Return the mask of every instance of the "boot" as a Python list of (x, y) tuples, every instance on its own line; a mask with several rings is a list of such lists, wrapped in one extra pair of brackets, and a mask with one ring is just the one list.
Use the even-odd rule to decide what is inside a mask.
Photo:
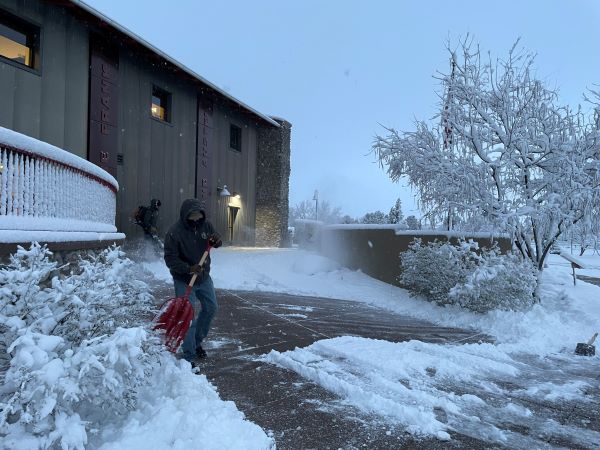
[(202, 347), (201, 345), (197, 345), (196, 352), (196, 354), (197, 358), (202, 359), (206, 358), (207, 357), (207, 353), (206, 352)]

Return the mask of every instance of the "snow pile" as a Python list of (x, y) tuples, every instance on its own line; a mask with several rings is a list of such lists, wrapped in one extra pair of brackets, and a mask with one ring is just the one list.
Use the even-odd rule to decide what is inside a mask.
[[(554, 422), (542, 412), (528, 409), (538, 407), (540, 402), (546, 402), (552, 417), (563, 401), (576, 401), (580, 406), (591, 401), (586, 392), (591, 383), (581, 380), (539, 380), (539, 375), (521, 360), (490, 344), (442, 345), (412, 341), (397, 343), (387, 341), (345, 336), (316, 342), (308, 347), (282, 353), (274, 350), (260, 359), (293, 371), (339, 396), (342, 405), (349, 405), (360, 409), (417, 436), (433, 436), (441, 440), (450, 440), (450, 432), (455, 431), (471, 437), (510, 448), (547, 448), (547, 436), (561, 435), (584, 448), (591, 448), (600, 441), (600, 433), (586, 429), (585, 423), (553, 426), (551, 432), (546, 428)], [(577, 364), (575, 356), (560, 361), (560, 366), (564, 371)]]
[(150, 379), (138, 395), (138, 407), (128, 415), (124, 423), (109, 424), (101, 433), (102, 450), (138, 449), (177, 450), (200, 448), (210, 450), (233, 449), (274, 449), (274, 441), (258, 426), (245, 420), (243, 414), (238, 410), (233, 402), (223, 402), (214, 388), (207, 380), (205, 376), (192, 374), (189, 363), (183, 360), (177, 362), (169, 355), (162, 355)]
[[(246, 422), (233, 405), (221, 402), (206, 380), (192, 374), (188, 363), (182, 362), (177, 365), (173, 357), (165, 353), (157, 338), (142, 325), (147, 324), (152, 300), (146, 284), (138, 280), (132, 264), (118, 248), (111, 248), (80, 261), (76, 272), (65, 276), (49, 257), (50, 251), (35, 244), (28, 251), (20, 247), (7, 267), (0, 269), (0, 294), (3, 304), (0, 314), (0, 370), (5, 373), (0, 395), (0, 438), (9, 448), (18, 449), (61, 447), (65, 449), (90, 447), (94, 448), (110, 437), (116, 448), (124, 448), (119, 439), (130, 441), (137, 432), (135, 423), (154, 428), (157, 442), (164, 441), (164, 448), (172, 448), (173, 439), (180, 431), (172, 412), (164, 409), (175, 402), (184, 415), (197, 418), (197, 411), (210, 402), (212, 414), (221, 419), (221, 426), (236, 430), (235, 436), (221, 441), (227, 444), (239, 439), (250, 439), (255, 448), (269, 448), (270, 440), (256, 425)], [(209, 436), (214, 442), (223, 429), (196, 426), (188, 437), (192, 447), (204, 446), (204, 441), (192, 440)], [(107, 423), (120, 430), (125, 419), (128, 425), (121, 435), (106, 432)], [(172, 397), (182, 393), (184, 388), (191, 388), (181, 400)], [(146, 447), (150, 440), (138, 440), (138, 448)], [(146, 420), (140, 420), (141, 409)], [(169, 425), (158, 427), (159, 421)]]

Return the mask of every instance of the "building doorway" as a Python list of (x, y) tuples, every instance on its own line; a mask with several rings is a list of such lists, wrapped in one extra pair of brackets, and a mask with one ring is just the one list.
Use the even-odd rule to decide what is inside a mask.
[(233, 244), (234, 238), (234, 228), (235, 222), (238, 212), (240, 208), (238, 207), (233, 206), (229, 206), (228, 209), (228, 220), (229, 242)]

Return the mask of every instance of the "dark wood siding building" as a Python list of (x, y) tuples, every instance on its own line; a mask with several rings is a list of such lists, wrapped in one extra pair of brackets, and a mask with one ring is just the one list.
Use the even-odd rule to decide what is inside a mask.
[(85, 4), (77, 1), (41, 0), (0, 0), (0, 125), (60, 147), (95, 163), (116, 177), (120, 187), (117, 199), (117, 228), (132, 238), (142, 233), (130, 220), (132, 212), (139, 204), (148, 204), (152, 197), (162, 201), (159, 225), (162, 234), (178, 216), (180, 203), (187, 198), (196, 197), (205, 203), (209, 217), (227, 242), (246, 245), (286, 245), (291, 124), (284, 120), (268, 117), (227, 94), (200, 76)]

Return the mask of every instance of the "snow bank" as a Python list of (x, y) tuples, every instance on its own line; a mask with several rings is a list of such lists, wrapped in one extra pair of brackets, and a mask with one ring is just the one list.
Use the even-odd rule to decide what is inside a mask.
[[(452, 431), (477, 439), (511, 448), (547, 448), (546, 429), (549, 421), (537, 411), (530, 411), (531, 405), (537, 406), (542, 399), (552, 410), (560, 409), (562, 401), (589, 402), (590, 383), (582, 380), (538, 380), (539, 375), (517, 359), (491, 344), (441, 345), (413, 341), (397, 343), (387, 341), (345, 336), (316, 342), (305, 348), (281, 353), (274, 350), (260, 359), (293, 371), (337, 395), (343, 405), (355, 407), (368, 414), (382, 417), (386, 423), (415, 435), (448, 440)], [(587, 429), (585, 423), (554, 427), (552, 433), (565, 435), (583, 448), (593, 448), (600, 440), (600, 433)], [(561, 361), (563, 370), (575, 363), (576, 357), (571, 354), (571, 360)]]
[(141, 449), (165, 450), (204, 449), (208, 450), (235, 449), (267, 449), (274, 448), (274, 441), (257, 425), (246, 420), (232, 401), (225, 402), (220, 399), (215, 389), (208, 381), (205, 376), (192, 373), (190, 364), (183, 360), (177, 361), (170, 355), (164, 355), (153, 375), (149, 386), (140, 393), (138, 408), (129, 415), (124, 423), (114, 424), (102, 430), (100, 450)]

